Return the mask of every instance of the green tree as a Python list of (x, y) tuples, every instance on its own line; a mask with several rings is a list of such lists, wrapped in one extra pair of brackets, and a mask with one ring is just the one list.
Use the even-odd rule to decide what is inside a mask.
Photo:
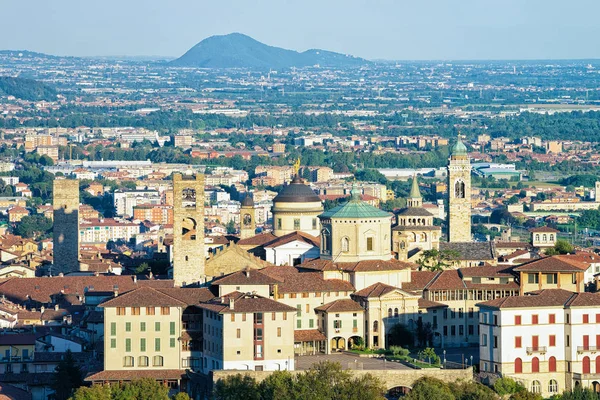
[(519, 384), (512, 379), (507, 377), (497, 379), (494, 383), (494, 389), (498, 394), (502, 396), (516, 393), (519, 389)]
[(563, 239), (559, 239), (555, 244), (555, 246), (546, 250), (545, 254), (550, 256), (555, 255), (568, 254), (572, 254), (575, 250), (573, 245), (567, 241)]
[(447, 384), (438, 379), (429, 377), (419, 378), (414, 384), (411, 391), (405, 398), (407, 400), (455, 400), (456, 398), (450, 389)]
[(260, 400), (259, 387), (255, 379), (247, 375), (238, 374), (227, 376), (226, 378), (218, 380), (214, 387), (213, 400), (237, 400), (241, 399), (248, 400)]
[(111, 386), (101, 385), (94, 385), (90, 387), (81, 387), (75, 391), (73, 395), (69, 400), (112, 400)]
[(191, 400), (191, 399), (187, 393), (183, 392), (179, 392), (171, 397), (171, 400)]
[(120, 393), (116, 393), (113, 397), (114, 400), (169, 400), (168, 391), (169, 393), (169, 388), (161, 383), (151, 378), (144, 378), (139, 380), (135, 380), (123, 386)]
[(52, 220), (47, 218), (42, 215), (31, 215), (27, 216), (24, 216), (21, 220), (17, 225), (14, 233), (25, 238), (32, 238), (36, 239), (41, 236), (45, 236), (52, 230), (53, 224)]
[(397, 323), (390, 327), (386, 342), (390, 345), (395, 345), (405, 347), (412, 347), (414, 344), (414, 336), (413, 332), (404, 325), (399, 323)]
[(56, 400), (66, 400), (73, 394), (74, 390), (83, 385), (83, 379), (81, 369), (77, 366), (73, 357), (71, 351), (67, 350), (64, 359), (60, 361), (56, 368), (56, 372), (54, 375), (51, 387), (55, 392), (54, 396)]
[(226, 225), (226, 229), (228, 234), (234, 234), (236, 233), (236, 229), (235, 222), (232, 220), (230, 220)]
[(419, 266), (419, 270), (441, 271), (450, 267), (455, 264), (455, 260), (461, 255), (457, 252), (452, 250), (442, 250), (432, 249), (423, 251), (422, 256), (417, 262)]

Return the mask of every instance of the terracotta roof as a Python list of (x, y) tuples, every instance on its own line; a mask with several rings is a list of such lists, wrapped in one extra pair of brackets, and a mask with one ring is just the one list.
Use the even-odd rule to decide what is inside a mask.
[(439, 273), (436, 278), (431, 281), (425, 289), (430, 290), (456, 289), (461, 289), (465, 288), (465, 285), (462, 279), (461, 279), (457, 270), (446, 270)]
[(419, 298), (418, 300), (418, 304), (419, 308), (429, 309), (432, 308), (437, 308), (448, 307), (448, 305), (429, 300), (423, 298)]
[(460, 268), (459, 271), (460, 275), (464, 278), (465, 277), (512, 277), (511, 269), (504, 266), (483, 266), (481, 267)]
[(271, 276), (263, 273), (258, 270), (246, 270), (244, 271), (239, 271), (226, 276), (220, 278), (212, 282), (211, 284), (216, 286), (223, 285), (269, 285), (279, 283), (282, 281)]
[(315, 329), (313, 330), (294, 330), (294, 342), (323, 341), (327, 340), (324, 334), (319, 331)]
[(510, 281), (504, 284), (492, 283), (475, 283), (467, 281), (464, 282), (466, 289), (493, 290), (513, 290), (518, 291), (520, 287), (519, 284), (514, 281)]
[(283, 245), (297, 240), (311, 245), (316, 247), (320, 247), (320, 238), (310, 235), (300, 231), (295, 231), (290, 233), (283, 236), (277, 238), (263, 245), (263, 247), (268, 248), (278, 247)]
[(219, 313), (237, 313), (272, 312), (297, 312), (296, 308), (291, 307), (276, 301), (256, 295), (250, 295), (237, 292), (233, 292), (221, 297), (217, 297), (207, 302), (198, 305), (198, 307)]
[(284, 277), (284, 282), (278, 285), (278, 289), (279, 293), (319, 292), (335, 292), (339, 291), (350, 292), (354, 292), (355, 290), (354, 286), (349, 282), (341, 279), (324, 279), (320, 273), (300, 273), (296, 275), (291, 275), (285, 278)]
[(152, 288), (146, 287), (142, 287), (118, 296), (118, 297), (111, 299), (100, 304), (100, 307), (139, 307), (148, 306), (171, 307), (186, 307), (188, 304), (184, 302)]
[(278, 238), (270, 232), (266, 232), (249, 238), (239, 240), (236, 245), (243, 246), (261, 246)]
[(428, 271), (411, 271), (411, 282), (403, 282), (401, 288), (405, 290), (423, 290), (440, 272)]
[(12, 278), (0, 284), (0, 295), (5, 295), (9, 300), (19, 303), (23, 303), (29, 300), (45, 304), (52, 301), (51, 296), (62, 294), (77, 294), (82, 296), (88, 291), (113, 292), (115, 289), (122, 293), (141, 287), (149, 286), (147, 287), (164, 288), (173, 287), (173, 280), (148, 280), (138, 279), (134, 282), (134, 277), (130, 276), (81, 276), (49, 277), (23, 278)]
[(315, 311), (322, 311), (328, 313), (348, 312), (359, 311), (365, 311), (358, 303), (353, 300), (349, 299), (340, 299), (320, 306), (315, 308)]
[(149, 378), (161, 380), (165, 379), (168, 380), (183, 379), (186, 375), (186, 370), (166, 369), (140, 369), (136, 370), (102, 371), (85, 377), (85, 381), (91, 382), (108, 381), (127, 381), (146, 378)]
[(563, 272), (577, 272), (585, 270), (589, 268), (589, 264), (562, 256), (552, 256), (538, 259), (522, 264), (512, 269), (517, 272), (526, 271), (556, 272), (560, 271)]
[(575, 293), (561, 289), (546, 289), (523, 296), (512, 296), (495, 299), (477, 304), (479, 307), (504, 308), (526, 308), (549, 307), (553, 307), (564, 306), (575, 294)]
[(208, 301), (216, 296), (207, 288), (177, 288), (158, 288), (157, 290), (167, 295), (185, 303), (188, 305), (195, 305), (199, 303)]
[(398, 289), (396, 287), (379, 282), (362, 289), (354, 293), (354, 297), (355, 296), (366, 298), (373, 297), (379, 297), (386, 294)]
[(546, 227), (538, 227), (529, 229), (529, 232), (536, 233), (536, 232), (545, 233), (558, 233), (559, 231), (553, 228), (545, 226)]
[(595, 307), (600, 306), (600, 294), (594, 293), (584, 292), (586, 293), (577, 293), (567, 301), (566, 306), (571, 307)]
[(319, 258), (319, 259), (310, 260), (297, 266), (300, 269), (306, 269), (320, 271), (337, 271), (341, 270), (349, 272), (363, 272), (386, 271), (395, 271), (407, 269), (412, 267), (412, 264), (393, 259), (387, 260), (367, 260), (355, 262), (336, 262)]
[(433, 217), (433, 214), (427, 210), (421, 207), (410, 207), (402, 209), (398, 212), (397, 213), (398, 216), (410, 216), (429, 217)]
[(0, 384), (0, 400), (32, 400), (32, 394), (24, 390), (14, 386), (4, 383)]

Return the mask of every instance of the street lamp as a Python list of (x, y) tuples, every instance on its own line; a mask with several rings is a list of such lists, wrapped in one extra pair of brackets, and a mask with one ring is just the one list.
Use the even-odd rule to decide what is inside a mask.
[(471, 355), (470, 357), (471, 367), (473, 367), (473, 356)]

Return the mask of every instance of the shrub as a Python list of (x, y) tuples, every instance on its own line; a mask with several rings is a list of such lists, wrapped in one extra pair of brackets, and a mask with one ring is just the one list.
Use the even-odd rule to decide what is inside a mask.
[(517, 393), (519, 385), (511, 378), (504, 377), (496, 380), (494, 384), (494, 389), (498, 394), (502, 396)]
[(410, 353), (408, 349), (405, 349), (400, 346), (390, 346), (389, 349), (390, 352), (395, 356), (407, 357), (409, 354)]

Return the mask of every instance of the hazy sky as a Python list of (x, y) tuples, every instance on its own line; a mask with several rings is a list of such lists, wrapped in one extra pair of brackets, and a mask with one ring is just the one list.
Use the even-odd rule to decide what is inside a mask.
[(594, 0), (292, 0), (0, 0), (0, 49), (23, 49), (59, 55), (87, 56), (96, 55), (146, 55), (179, 56), (199, 41), (211, 35), (242, 32), (268, 44), (301, 51), (311, 48), (320, 48), (373, 59), (495, 59), (584, 58), (600, 58), (600, 0)]

